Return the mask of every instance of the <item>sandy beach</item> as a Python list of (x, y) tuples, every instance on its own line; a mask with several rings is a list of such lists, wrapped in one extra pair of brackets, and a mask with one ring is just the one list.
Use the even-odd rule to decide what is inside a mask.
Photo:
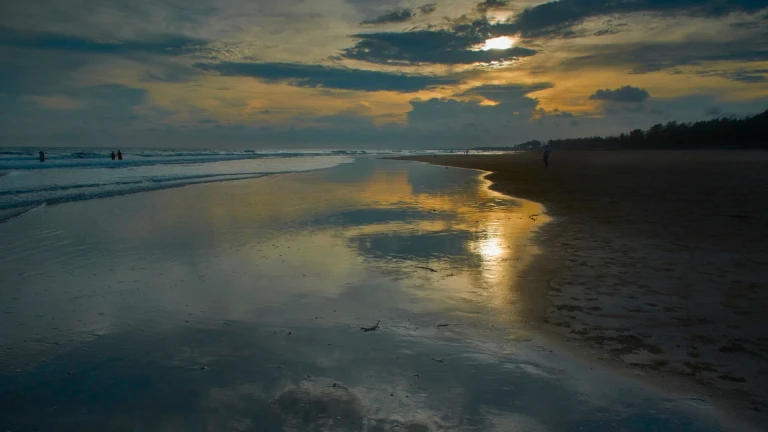
[(693, 378), (669, 381), (680, 387), (692, 386), (717, 399), (734, 401), (740, 408), (766, 413), (768, 400), (768, 316), (765, 312), (768, 302), (768, 152), (576, 152), (553, 152), (549, 168), (545, 169), (539, 153), (492, 155), (451, 155), (408, 159), (442, 165), (492, 171), (486, 178), (493, 182), (491, 189), (542, 203), (555, 222), (546, 225), (537, 235), (543, 251), (531, 269), (525, 291), (528, 296), (530, 323), (550, 333), (557, 334), (584, 354), (601, 362), (627, 364), (658, 376)]

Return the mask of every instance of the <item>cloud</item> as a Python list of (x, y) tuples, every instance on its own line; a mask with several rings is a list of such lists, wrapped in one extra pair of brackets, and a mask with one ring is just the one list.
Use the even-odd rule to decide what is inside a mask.
[(763, 83), (768, 81), (768, 69), (746, 69), (741, 68), (734, 70), (708, 70), (696, 71), (696, 74), (702, 76), (715, 76), (734, 81), (745, 83)]
[(483, 35), (475, 33), (463, 33), (446, 30), (420, 30), (407, 32), (387, 32), (363, 34), (353, 36), (359, 40), (355, 45), (342, 51), (342, 57), (349, 59), (360, 60), (372, 63), (385, 64), (417, 64), (421, 63), (458, 64), (487, 63), (493, 61), (509, 61), (536, 55), (536, 50), (523, 47), (514, 47), (503, 50), (473, 50), (472, 47), (483, 42), (487, 38)]
[(412, 109), (408, 114), (408, 126), (434, 131), (459, 130), (469, 127), (473, 130), (485, 130), (496, 133), (515, 124), (523, 124), (530, 120), (535, 112), (539, 101), (526, 97), (519, 98), (494, 105), (484, 105), (477, 101), (462, 101), (451, 98), (434, 98), (426, 100), (415, 99), (410, 102)]
[(96, 103), (101, 104), (114, 104), (115, 106), (132, 107), (141, 105), (147, 101), (148, 94), (147, 90), (115, 84), (105, 84), (78, 88), (74, 88), (64, 91), (65, 94), (76, 99), (88, 101), (91, 105)]
[(710, 106), (712, 107), (708, 107), (704, 112), (705, 117), (706, 116), (710, 116), (714, 117), (719, 116), (722, 112), (722, 111), (719, 107), (715, 106)]
[(412, 10), (408, 8), (405, 8), (392, 11), (379, 16), (371, 20), (362, 21), (361, 24), (368, 25), (375, 24), (398, 23), (405, 22), (410, 20), (415, 16)]
[(200, 76), (200, 71), (196, 69), (180, 63), (168, 61), (162, 62), (158, 61), (151, 63), (147, 63), (146, 60), (142, 63), (147, 69), (138, 81), (144, 82), (180, 83), (187, 83), (192, 81)]
[(667, 14), (685, 14), (691, 16), (701, 16), (710, 18), (721, 17), (735, 12), (755, 13), (767, 7), (765, 0), (730, 0), (726, 2), (718, 0), (646, 0), (624, 1), (602, 0), (560, 0), (545, 3), (524, 9), (513, 22), (519, 32), (528, 36), (543, 35), (561, 32), (565, 28), (575, 25), (589, 18), (619, 13), (648, 12)]
[(456, 96), (479, 96), (497, 102), (506, 102), (518, 100), (530, 93), (546, 89), (553, 88), (555, 84), (549, 83), (538, 83), (527, 85), (512, 84), (502, 85), (484, 85), (472, 88)]
[(82, 104), (80, 102), (66, 96), (56, 95), (58, 96), (23, 96), (22, 99), (32, 101), (47, 109), (56, 110), (67, 110), (79, 108)]
[(622, 31), (616, 28), (609, 28), (607, 29), (602, 29), (597, 31), (592, 34), (594, 36), (602, 36), (618, 34)]
[(437, 8), (437, 4), (435, 3), (431, 3), (423, 5), (417, 8), (419, 12), (425, 15), (431, 14), (431, 13), (435, 12)]
[(0, 27), (0, 46), (18, 49), (25, 49), (74, 52), (100, 54), (123, 54), (144, 53), (164, 55), (178, 55), (187, 53), (189, 48), (207, 43), (206, 41), (175, 35), (153, 35), (143, 40), (124, 40), (104, 41), (49, 32), (42, 32), (23, 30), (17, 30), (7, 27)]
[[(78, 135), (95, 134), (114, 134), (133, 128), (141, 129), (162, 119), (169, 113), (151, 106), (151, 99), (147, 90), (116, 84), (61, 88), (54, 94), (45, 96), (27, 95), (5, 100), (5, 105), (9, 107), (7, 116), (0, 117), (0, 129), (4, 129), (10, 136), (15, 133), (39, 136), (43, 135), (72, 134)], [(42, 123), (45, 127), (39, 128)]]
[(724, 99), (714, 94), (702, 93), (700, 94), (691, 94), (669, 99), (655, 98), (646, 102), (649, 108), (659, 111), (663, 111), (665, 120), (683, 122), (700, 120), (703, 111), (705, 116), (740, 116), (753, 115), (761, 112), (768, 108), (768, 97), (759, 97), (745, 101), (736, 101)]
[(476, 9), (480, 11), (484, 11), (488, 10), (493, 9), (503, 8), (507, 6), (509, 2), (508, 0), (486, 0), (481, 2), (476, 5)]
[(577, 55), (561, 62), (559, 67), (566, 71), (581, 70), (585, 68), (626, 67), (633, 73), (640, 74), (670, 69), (686, 65), (696, 65), (708, 62), (761, 62), (768, 61), (768, 34), (763, 35), (752, 35), (740, 39), (721, 41), (652, 43), (645, 42), (620, 44), (583, 45), (574, 49)]
[[(497, 146), (512, 145), (534, 139), (543, 140), (563, 137), (612, 133), (624, 130), (624, 126), (620, 125), (613, 119), (606, 121), (600, 118), (556, 110), (546, 111), (539, 107), (538, 100), (525, 96), (511, 97), (495, 105), (484, 104), (477, 100), (463, 101), (452, 98), (415, 99), (411, 101), (412, 110), (408, 114), (408, 130), (439, 141), (443, 145), (467, 147), (469, 141), (474, 146), (492, 145)], [(535, 88), (546, 87), (541, 85)]]
[(608, 89), (602, 89), (598, 90), (588, 98), (594, 100), (611, 102), (630, 103), (642, 103), (651, 96), (646, 90), (640, 88), (629, 86), (627, 85), (614, 90)]
[[(78, 8), (66, 0), (0, 1), (0, 138), (34, 136), (68, 135), (67, 144), (104, 145), (106, 135), (139, 142), (214, 145), (225, 135), (244, 145), (279, 146), (319, 142), (326, 146), (344, 145), (401, 146), (460, 145), (553, 138), (561, 134), (601, 134), (625, 131), (628, 118), (639, 128), (652, 121), (701, 119), (706, 107), (719, 107), (722, 113), (748, 113), (764, 107), (768, 71), (768, 33), (764, 32), (766, 0), (586, 0), (532, 1), (466, 0), (432, 3), (395, 0), (323, 0), (316, 2), (272, 2), (240, 0), (137, 0), (130, 2), (78, 1)], [(514, 36), (523, 40), (510, 50), (479, 51), (474, 48), (491, 37)], [(641, 95), (624, 102), (620, 86), (628, 83), (653, 90), (653, 98)], [(414, 100), (410, 107), (405, 102), (416, 91), (437, 88), (431, 95), (454, 95), (446, 99)], [(360, 30), (363, 18), (368, 23), (413, 28), (409, 31), (377, 33), (378, 26)], [(663, 100), (664, 94), (684, 95), (705, 88), (712, 98)], [(659, 74), (615, 82), (623, 71), (638, 74), (658, 71), (690, 76)], [(500, 70), (492, 63), (531, 59)], [(456, 89), (464, 78), (476, 87)], [(582, 41), (554, 41), (550, 38), (589, 38)], [(337, 55), (334, 63), (313, 61)], [(470, 76), (461, 65), (474, 65)], [(513, 12), (509, 21), (494, 21)], [(346, 109), (359, 104), (369, 110)], [(518, 84), (500, 84), (513, 77)], [(111, 82), (118, 87), (100, 87)]]
[(458, 84), (460, 81), (454, 78), (363, 70), (327, 66), (290, 63), (199, 63), (194, 66), (204, 70), (216, 72), (225, 76), (243, 76), (256, 78), (268, 82), (286, 82), (299, 87), (342, 89), (370, 92), (379, 91), (389, 91), (407, 93), (438, 86)]
[(0, 49), (0, 94), (5, 94), (15, 98), (21, 95), (50, 95), (58, 90), (69, 81), (71, 76), (75, 76), (84, 65), (95, 63), (94, 59), (81, 54), (49, 53), (42, 55), (38, 53), (31, 55), (28, 51)]

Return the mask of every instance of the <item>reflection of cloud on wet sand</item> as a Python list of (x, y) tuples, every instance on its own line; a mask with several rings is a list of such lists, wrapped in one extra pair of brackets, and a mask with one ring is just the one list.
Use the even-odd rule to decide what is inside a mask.
[(538, 432), (547, 432), (549, 429), (534, 418), (525, 414), (500, 411), (492, 408), (482, 408), (483, 417), (486, 421), (483, 427), (483, 431), (494, 432), (506, 432), (515, 431)]
[[(369, 271), (382, 271), (399, 280), (418, 277), (421, 285), (431, 287), (425, 294), (440, 302), (439, 295), (451, 292), (459, 298), (480, 300), (511, 316), (517, 313), (508, 308), (521, 300), (514, 288), (529, 259), (536, 252), (528, 238), (543, 219), (529, 216), (543, 213), (539, 204), (510, 198), (491, 191), (480, 173), (474, 171), (450, 170), (398, 161), (362, 160), (330, 170), (292, 175), (278, 175), (250, 181), (208, 186), (198, 190), (199, 217), (192, 236), (202, 236), (204, 241), (241, 243), (240, 247), (222, 255), (220, 265), (234, 285), (246, 287), (247, 283), (237, 280), (248, 276), (239, 269), (257, 267), (261, 278), (284, 286), (284, 278), (300, 274), (312, 280), (312, 291), (323, 291), (323, 281), (358, 280)], [(166, 209), (169, 223), (190, 209), (188, 200), (156, 201)], [(431, 275), (410, 265), (434, 268), (440, 273)], [(305, 226), (317, 229), (311, 238), (306, 236)], [(251, 241), (255, 229), (259, 233), (260, 243)], [(444, 178), (446, 185), (441, 189), (435, 180)], [(424, 297), (425, 291), (411, 290), (419, 296)], [(443, 289), (436, 289), (435, 277)], [(330, 286), (329, 294), (339, 291)]]
[(365, 418), (363, 404), (359, 397), (345, 387), (326, 383), (322, 386), (305, 382), (287, 388), (282, 391), (273, 399), (272, 404), (279, 413), (283, 420), (283, 426), (295, 430), (303, 430), (308, 427), (332, 428), (338, 430), (362, 430)]
[(285, 430), (303, 430), (319, 428), (323, 430), (378, 432), (397, 430), (412, 432), (425, 432), (436, 430), (430, 421), (422, 419), (406, 419), (401, 415), (412, 416), (415, 411), (403, 408), (400, 415), (382, 415), (379, 405), (389, 397), (381, 393), (378, 399), (366, 399), (367, 405), (355, 390), (329, 380), (320, 380), (320, 382), (303, 382), (296, 385), (290, 385), (278, 393), (271, 403), (282, 419)]

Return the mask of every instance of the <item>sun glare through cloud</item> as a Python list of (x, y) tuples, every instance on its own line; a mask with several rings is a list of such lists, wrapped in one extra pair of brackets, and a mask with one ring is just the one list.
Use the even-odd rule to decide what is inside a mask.
[(484, 51), (493, 50), (501, 50), (510, 48), (514, 45), (515, 41), (513, 38), (507, 36), (503, 36), (486, 40), (484, 44), (480, 49)]

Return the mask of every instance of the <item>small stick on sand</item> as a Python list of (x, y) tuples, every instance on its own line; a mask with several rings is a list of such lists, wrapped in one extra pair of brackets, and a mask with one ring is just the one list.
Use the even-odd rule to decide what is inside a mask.
[(438, 271), (434, 269), (429, 267), (421, 266), (416, 266), (416, 268), (418, 268), (428, 270), (432, 272), (436, 272)]
[(360, 327), (361, 330), (365, 332), (374, 331), (378, 329), (379, 327), (380, 321), (381, 320), (377, 321), (376, 325), (375, 325), (371, 327)]

